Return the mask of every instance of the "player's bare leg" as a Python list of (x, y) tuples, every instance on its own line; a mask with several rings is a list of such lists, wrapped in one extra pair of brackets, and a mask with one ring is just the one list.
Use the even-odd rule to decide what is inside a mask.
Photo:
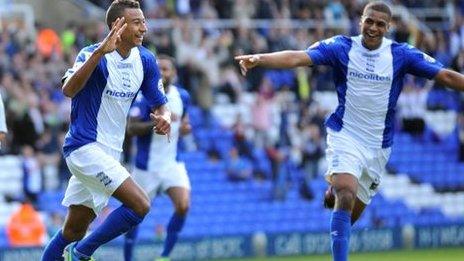
[(336, 173), (332, 175), (332, 184), (335, 194), (335, 199), (334, 212), (332, 213), (331, 224), (332, 255), (334, 261), (344, 261), (348, 260), (349, 241), (351, 229), (351, 215), (356, 199), (358, 182), (355, 176), (347, 173)]
[(182, 187), (172, 187), (167, 190), (168, 195), (174, 204), (175, 212), (171, 218), (167, 228), (167, 234), (162, 254), (161, 255), (161, 260), (169, 260), (168, 258), (172, 250), (178, 239), (178, 235), (182, 229), (184, 225), (185, 221), (190, 205), (190, 190)]
[[(137, 183), (132, 180), (132, 178), (128, 178), (128, 183), (124, 185), (124, 182), (121, 187), (117, 189), (113, 195), (118, 199), (125, 204), (132, 207), (136, 213), (139, 213), (145, 215), (148, 213), (147, 206), (149, 209), (149, 206), (150, 202), (148, 197), (141, 187)], [(133, 248), (138, 232), (138, 226), (134, 226), (125, 234), (124, 253), (124, 261), (132, 261), (132, 256)], [(138, 195), (135, 197), (127, 196), (132, 193)], [(146, 210), (147, 212), (143, 214)], [(137, 211), (134, 209), (138, 209)]]
[(351, 219), (351, 225), (353, 225), (360, 217), (364, 210), (366, 206), (367, 205), (357, 198), (356, 199), (354, 206), (352, 210)]
[(181, 187), (172, 187), (167, 190), (167, 193), (174, 205), (175, 211), (178, 215), (185, 216), (188, 212), (190, 205), (190, 192), (188, 189)]
[[(352, 211), (351, 218), (351, 225), (355, 225), (354, 224), (359, 218), (363, 212), (366, 206), (359, 198), (356, 198), (356, 200)], [(335, 193), (333, 187), (330, 185), (328, 189), (325, 191), (324, 200), (324, 206), (329, 209), (333, 209), (335, 204)]]
[(332, 179), (332, 185), (334, 189), (335, 193), (335, 203), (334, 210), (343, 210), (347, 211), (351, 213), (352, 209), (353, 209), (356, 197), (357, 189), (357, 184), (358, 184), (357, 180), (353, 175), (346, 173), (339, 174), (333, 174)]
[(113, 196), (126, 206), (131, 209), (140, 216), (145, 216), (149, 212), (150, 208), (150, 200), (148, 196), (138, 184), (130, 177), (129, 177), (119, 186), (113, 194)]
[(64, 223), (62, 232), (65, 239), (72, 242), (81, 240), (85, 235), (91, 222), (95, 219), (96, 215), (92, 209), (82, 205), (71, 205), (68, 210), (68, 212)]
[(150, 202), (145, 192), (133, 181), (131, 177), (129, 177), (114, 191), (113, 196), (123, 203), (121, 206), (113, 211), (100, 226), (87, 237), (73, 246), (73, 254), (77, 257), (89, 258), (94, 253), (97, 248), (129, 230), (140, 223), (149, 211), (150, 207)]
[(68, 212), (62, 229), (56, 233), (46, 247), (41, 259), (42, 261), (53, 260), (61, 260), (63, 255), (63, 251), (66, 246), (71, 243), (79, 240), (84, 237), (89, 226), (96, 216), (93, 210), (89, 208), (82, 205), (72, 205), (68, 208)]

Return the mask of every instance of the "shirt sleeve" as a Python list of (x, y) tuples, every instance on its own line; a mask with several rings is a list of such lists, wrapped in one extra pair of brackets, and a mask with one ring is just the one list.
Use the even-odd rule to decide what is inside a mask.
[(142, 83), (141, 88), (142, 93), (147, 100), (149, 105), (153, 108), (154, 107), (158, 107), (166, 103), (167, 103), (167, 99), (165, 95), (161, 77), (158, 66), (155, 59), (154, 55), (150, 53), (150, 54), (146, 55), (144, 61), (144, 78)]
[(333, 54), (336, 53), (337, 46), (337, 42), (338, 36), (330, 38), (325, 40), (319, 41), (313, 44), (307, 48), (306, 52), (314, 65), (324, 65), (333, 66), (335, 63), (336, 56)]
[(143, 95), (139, 93), (131, 106), (130, 110), (129, 111), (129, 117), (135, 118), (139, 119), (143, 121), (148, 121), (151, 110), (151, 109)]
[(63, 84), (66, 80), (67, 79), (77, 71), (91, 55), (96, 48), (96, 46), (90, 46), (83, 48), (78, 54), (75, 60), (73, 67), (72, 67), (68, 69), (67, 70), (61, 80), (61, 81)]
[(190, 106), (191, 100), (189, 93), (184, 89), (180, 88), (178, 88), (182, 102), (183, 106), (182, 118), (183, 117), (186, 115), (187, 115), (189, 106)]
[(437, 74), (444, 66), (439, 62), (432, 57), (414, 47), (409, 45), (405, 48), (406, 52), (404, 57), (407, 57), (408, 61), (406, 69), (406, 72), (412, 74), (416, 76), (423, 77), (430, 79), (434, 78)]

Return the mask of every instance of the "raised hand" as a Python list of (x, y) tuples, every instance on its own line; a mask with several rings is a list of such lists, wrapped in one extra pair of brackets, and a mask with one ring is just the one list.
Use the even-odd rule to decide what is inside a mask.
[(154, 124), (153, 130), (158, 134), (163, 135), (167, 135), (168, 139), (168, 141), (170, 140), (171, 120), (171, 113), (168, 111), (161, 111), (157, 109), (154, 112), (150, 114), (150, 118), (153, 120)]
[(112, 28), (109, 33), (101, 43), (97, 50), (103, 54), (109, 53), (113, 51), (117, 48), (121, 41), (121, 35), (127, 26), (127, 23), (125, 23), (125, 19), (126, 18), (122, 17), (121, 18), (117, 18)]
[(236, 56), (234, 59), (239, 62), (240, 67), (242, 75), (245, 76), (248, 70), (253, 68), (258, 65), (258, 64), (260, 60), (260, 56), (255, 54), (253, 55), (244, 55)]

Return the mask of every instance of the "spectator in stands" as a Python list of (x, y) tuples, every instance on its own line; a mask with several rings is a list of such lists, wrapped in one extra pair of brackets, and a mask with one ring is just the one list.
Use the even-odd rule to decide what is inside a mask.
[(64, 221), (64, 218), (62, 214), (58, 212), (53, 212), (48, 215), (48, 216), (46, 228), (47, 228), (47, 233), (49, 238), (51, 238), (60, 230), (62, 225)]
[(56, 31), (51, 28), (46, 28), (39, 26), (38, 25), (38, 30), (39, 30), (36, 41), (38, 51), (44, 58), (49, 59), (54, 55), (61, 55), (62, 53), (62, 49), (61, 40), (59, 36), (56, 32)]
[(227, 176), (230, 181), (241, 181), (248, 180), (252, 178), (253, 170), (251, 162), (246, 158), (239, 155), (237, 148), (232, 147), (229, 152), (229, 156), (226, 160), (226, 168)]
[(234, 36), (233, 47), (236, 53), (241, 54), (248, 53), (252, 51), (251, 35), (252, 31), (248, 28), (243, 26), (238, 26), (234, 32)]
[(302, 164), (304, 172), (304, 176), (303, 185), (300, 191), (305, 198), (312, 199), (311, 195), (313, 195), (310, 185), (311, 181), (316, 178), (319, 174), (319, 160), (323, 157), (324, 153), (323, 136), (322, 138), (320, 127), (316, 124), (309, 124), (308, 126), (304, 126), (302, 130), (302, 135), (303, 139), (302, 144)]
[(271, 19), (275, 17), (277, 11), (277, 7), (275, 2), (271, 0), (258, 0), (256, 7), (255, 18), (260, 19)]
[(278, 108), (279, 113), (278, 136), (278, 142), (280, 147), (292, 147), (291, 134), (295, 131), (294, 125), (291, 118), (294, 113), (294, 104), (293, 97), (290, 92), (288, 86), (283, 86), (281, 90), (276, 93), (276, 100)]
[(218, 87), (219, 91), (224, 93), (228, 96), (231, 103), (237, 104), (239, 100), (240, 96), (243, 91), (242, 83), (236, 69), (232, 65), (228, 64), (222, 67), (221, 66), (220, 81)]
[(180, 85), (188, 87), (187, 91), (192, 92), (190, 93), (196, 92), (199, 87), (200, 77), (200, 70), (196, 68), (196, 63), (197, 61), (194, 56), (196, 52), (198, 52), (199, 46), (203, 35), (201, 29), (196, 27), (190, 28), (188, 26), (188, 20), (178, 20), (172, 29), (171, 38), (176, 50), (175, 54), (176, 54), (175, 58), (177, 63), (179, 79), (181, 80)]
[(270, 80), (267, 78), (263, 78), (262, 84), (260, 88), (260, 91), (256, 97), (256, 102), (252, 105), (251, 109), (252, 119), (252, 125), (255, 133), (253, 139), (256, 147), (263, 148), (268, 145), (273, 143), (272, 134), (276, 132), (276, 128), (274, 124), (273, 125), (275, 114), (274, 116), (273, 107), (275, 103), (274, 98), (274, 93), (271, 84)]
[(325, 7), (324, 11), (324, 15), (328, 23), (334, 25), (338, 24), (338, 25), (342, 24), (347, 25), (349, 24), (347, 14), (345, 8), (340, 1), (341, 0), (331, 0)]
[[(174, 56), (175, 52), (175, 48), (173, 43), (168, 32), (163, 31), (163, 32), (153, 36), (153, 40), (152, 41), (155, 46), (153, 47), (156, 49), (156, 53), (160, 53), (165, 54), (170, 56)], [(154, 38), (155, 39), (157, 40), (155, 42)]]
[(411, 34), (407, 23), (400, 17), (394, 17), (392, 22), (395, 26), (394, 29), (391, 34), (392, 34), (392, 38), (396, 41), (400, 43), (409, 43), (409, 42), (414, 39), (410, 39), (410, 34)]
[(422, 135), (424, 131), (425, 127), (425, 123), (424, 119), (426, 110), (426, 103), (427, 99), (428, 89), (422, 88), (417, 87), (412, 77), (408, 77), (403, 88), (402, 94), (400, 96), (397, 103), (398, 109), (398, 114), (402, 124), (402, 130), (415, 136), (418, 137)]
[(10, 218), (7, 223), (6, 230), (8, 239), (10, 246), (17, 247), (36, 247), (43, 246), (46, 235), (46, 228), (44, 223), (40, 215), (34, 208), (30, 202), (25, 201), (16, 212), (14, 212)]
[(449, 43), (449, 39), (445, 34), (443, 31), (439, 31), (435, 32), (434, 42), (435, 46), (433, 55), (435, 59), (442, 63), (444, 66), (448, 67), (452, 65), (452, 61), (454, 57), (452, 55), (450, 52)]
[(462, 29), (464, 24), (463, 23), (463, 18), (461, 13), (457, 12), (456, 11), (456, 15), (455, 19), (454, 24), (449, 33), (449, 48), (450, 54), (454, 57), (456, 57), (461, 50), (462, 48), (462, 42), (464, 39), (464, 35), (463, 37), (461, 31)]
[(5, 113), (5, 110), (2, 97), (0, 93), (0, 149), (1, 149), (3, 141), (4, 143), (6, 139), (7, 129)]
[(7, 115), (10, 127), (13, 134), (11, 147), (14, 153), (19, 153), (23, 145), (27, 145), (34, 146), (39, 134), (43, 132), (44, 124), (40, 108), (40, 99), (30, 81), (25, 74), (21, 74), (21, 77), (16, 76), (12, 73), (8, 72), (3, 75), (2, 81), (2, 85), (5, 89), (8, 96), (8, 104)]
[(60, 146), (58, 138), (58, 131), (60, 130), (52, 129), (50, 126), (46, 125), (44, 132), (40, 135), (39, 139), (36, 143), (37, 153), (37, 157), (40, 163), (44, 168), (48, 166), (52, 166), (54, 170), (58, 169), (59, 162), (62, 156), (60, 152)]
[(209, 161), (214, 163), (220, 161), (221, 159), (221, 155), (219, 151), (214, 147), (216, 146), (212, 146), (208, 148), (206, 152), (208, 156), (208, 159)]
[(61, 33), (61, 40), (63, 52), (67, 54), (70, 53), (73, 47), (76, 43), (76, 39), (77, 27), (75, 23), (74, 22), (70, 22)]
[(461, 112), (458, 116), (457, 123), (458, 132), (459, 146), (459, 160), (460, 162), (464, 162), (464, 114), (463, 116)]
[[(452, 68), (457, 71), (461, 73), (464, 73), (464, 49), (462, 50), (460, 50), (454, 58), (452, 64)], [(461, 111), (461, 113), (464, 109), (464, 95), (462, 94), (460, 95), (459, 106), (459, 111)], [(458, 128), (460, 125), (460, 119), (458, 119)], [(463, 143), (464, 141), (464, 137), (460, 138), (460, 139)], [(462, 152), (463, 156), (463, 160), (464, 158), (464, 147)], [(460, 127), (459, 132), (461, 129)]]
[(252, 153), (253, 148), (252, 144), (248, 138), (247, 136), (248, 128), (246, 124), (244, 123), (242, 114), (240, 113), (236, 115), (236, 120), (234, 123), (232, 127), (233, 135), (234, 146), (236, 147), (240, 156), (243, 156), (249, 159), (249, 160), (253, 160), (253, 151)]
[(22, 178), (23, 184), (23, 192), (25, 197), (35, 206), (37, 202), (38, 196), (43, 190), (43, 177), (40, 164), (37, 158), (33, 146), (25, 145), (22, 149), (22, 158), (23, 180)]
[(331, 66), (338, 77), (334, 78), (339, 98), (339, 105), (327, 121), (328, 133), (327, 139), (329, 168), (326, 177), (331, 185), (327, 199), (335, 201), (335, 206), (331, 220), (332, 255), (334, 260), (339, 261), (348, 260), (351, 225), (358, 219), (377, 191), (389, 157), (393, 140), (393, 120), (396, 102), (401, 91), (404, 76), (408, 73), (430, 79), (458, 91), (464, 91), (464, 75), (445, 68), (433, 58), (409, 45), (396, 43), (384, 37), (388, 30), (392, 15), (390, 7), (382, 1), (368, 3), (364, 8), (360, 24), (361, 34), (353, 37), (337, 36), (315, 43), (306, 50), (297, 51), (289, 50), (271, 53), (246, 55), (237, 57), (243, 74), (256, 66), (275, 68), (292, 68), (300, 66), (325, 65)]
[(454, 58), (452, 62), (451, 68), (452, 67), (454, 71), (455, 70), (459, 72), (464, 73), (464, 49), (462, 50), (460, 50)]
[(289, 156), (289, 146), (282, 146), (277, 143), (272, 146), (267, 146), (266, 151), (271, 163), (273, 188), (272, 189), (272, 200), (285, 200), (288, 190), (288, 181), (290, 177), (290, 173), (289, 169), (290, 165)]

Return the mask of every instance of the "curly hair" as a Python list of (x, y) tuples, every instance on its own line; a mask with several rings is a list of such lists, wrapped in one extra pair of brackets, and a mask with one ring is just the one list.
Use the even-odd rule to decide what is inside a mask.
[(106, 22), (109, 28), (111, 28), (112, 23), (119, 17), (123, 16), (124, 10), (129, 8), (140, 9), (140, 4), (138, 1), (132, 0), (114, 0), (108, 9), (106, 13)]

